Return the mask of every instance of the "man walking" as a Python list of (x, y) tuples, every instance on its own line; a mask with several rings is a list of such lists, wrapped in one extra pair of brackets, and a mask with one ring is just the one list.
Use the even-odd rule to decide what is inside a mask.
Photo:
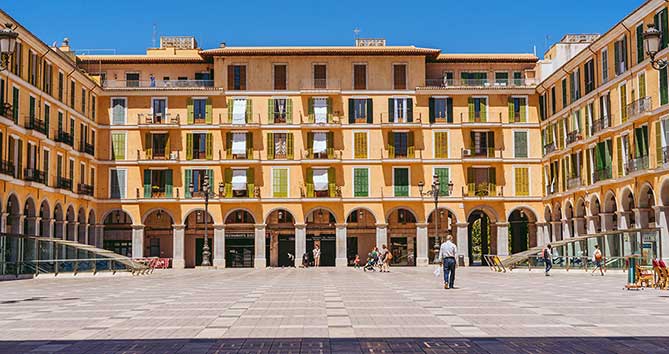
[(595, 250), (593, 256), (593, 262), (595, 266), (595, 267), (591, 273), (592, 275), (599, 269), (601, 276), (605, 276), (604, 275), (602, 267), (602, 260), (603, 258), (601, 250), (600, 250), (598, 245), (595, 245)]
[(545, 265), (545, 276), (550, 276), (549, 271), (551, 270), (552, 266), (552, 246), (548, 243), (544, 249), (543, 248), (542, 255)]
[(439, 256), (439, 260), (443, 263), (444, 281), (444, 289), (454, 288), (455, 269), (457, 249), (456, 245), (452, 241), (452, 236), (448, 234), (446, 242), (442, 243), (440, 249)]
[(319, 267), (320, 265), (320, 259), (321, 253), (319, 245), (315, 245), (315, 248), (313, 249), (314, 265), (315, 267)]

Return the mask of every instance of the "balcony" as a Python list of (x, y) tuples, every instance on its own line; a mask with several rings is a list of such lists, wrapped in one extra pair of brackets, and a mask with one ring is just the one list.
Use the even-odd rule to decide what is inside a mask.
[(164, 198), (168, 197), (164, 186), (155, 186), (155, 185), (151, 187), (151, 192), (150, 194), (151, 198), (159, 199), (160, 198)]
[(503, 186), (497, 186), (495, 183), (483, 182), (481, 183), (469, 183), (462, 187), (462, 195), (465, 197), (477, 197), (481, 198), (484, 197), (499, 197), (503, 196)]
[(582, 180), (580, 176), (576, 176), (569, 178), (567, 182), (568, 188), (568, 189), (572, 189), (577, 188), (582, 186)]
[[(167, 151), (163, 148), (160, 149), (154, 148), (153, 149), (145, 151), (143, 153), (139, 150), (137, 150), (137, 161), (175, 161), (179, 160), (179, 151)], [(193, 155), (193, 158), (196, 159), (200, 158), (200, 153), (198, 153)]]
[(47, 177), (46, 172), (31, 168), (25, 168), (23, 178), (25, 181), (41, 183), (46, 185), (47, 183)]
[[(0, 105), (0, 116), (3, 116), (9, 119), (13, 120), (13, 109), (11, 104), (9, 103), (4, 103), (4, 105)], [(3, 99), (4, 99), (4, 97), (0, 98)]]
[(501, 79), (497, 80), (479, 79), (456, 79), (434, 78), (427, 78), (425, 81), (425, 86), (420, 86), (416, 88), (419, 90), (433, 90), (459, 88), (476, 88), (497, 89), (520, 88), (534, 88), (537, 82), (533, 79)]
[(575, 130), (570, 132), (569, 132), (566, 137), (566, 145), (569, 145), (583, 139), (583, 137), (579, 130)]
[(595, 183), (601, 181), (609, 179), (613, 178), (612, 177), (612, 171), (611, 167), (606, 167), (608, 168), (599, 169), (595, 170), (593, 174), (593, 179)]
[[(662, 148), (662, 165), (667, 164), (669, 164), (669, 146), (667, 146)], [(657, 167), (662, 167), (660, 166), (659, 166)]]
[(80, 142), (79, 147), (79, 151), (90, 155), (93, 156), (94, 156), (94, 146), (95, 145), (84, 142)]
[(137, 89), (147, 90), (156, 89), (164, 90), (199, 89), (206, 89), (214, 87), (214, 80), (104, 80), (102, 86), (106, 89), (116, 90)]
[(644, 170), (647, 170), (649, 167), (649, 158), (647, 154), (646, 156), (642, 156), (637, 158), (630, 159), (624, 164), (625, 168), (626, 174), (630, 174), (636, 172)]
[(652, 101), (651, 97), (644, 97), (630, 103), (626, 106), (626, 110), (628, 119), (631, 119), (641, 114), (652, 111)]
[(422, 150), (418, 150), (413, 146), (406, 147), (402, 148), (394, 146), (388, 146), (387, 149), (381, 149), (381, 155), (383, 160), (422, 160)]
[(78, 184), (77, 185), (77, 193), (81, 195), (84, 195), (93, 196), (94, 188), (92, 185), (84, 184), (80, 183)]
[(546, 195), (549, 196), (557, 192), (557, 189), (555, 183), (552, 183), (546, 186)]
[(601, 131), (610, 127), (611, 127), (611, 124), (612, 116), (603, 116), (598, 119), (593, 121), (593, 123), (590, 129), (591, 131), (590, 130), (591, 135), (594, 135), (600, 131)]
[[(137, 115), (138, 119), (138, 126), (178, 126), (180, 123), (180, 117), (178, 114), (174, 116), (169, 113), (165, 114), (149, 114), (140, 113)], [(203, 123), (204, 125), (204, 118)]]
[(68, 145), (73, 147), (74, 143), (74, 137), (68, 133), (62, 131), (58, 131), (56, 137), (55, 141), (57, 142), (64, 143)]
[(555, 143), (550, 143), (545, 145), (544, 145), (543, 149), (544, 151), (544, 155), (550, 154), (551, 153), (555, 151), (556, 151), (556, 147)]
[(328, 190), (318, 191), (314, 190), (314, 183), (307, 183), (306, 186), (300, 186), (300, 192), (301, 198), (342, 198), (342, 187), (333, 183), (329, 183)]
[(493, 158), (501, 159), (503, 150), (504, 149), (491, 147), (481, 146), (474, 146), (467, 149), (461, 148), (461, 156), (463, 159), (470, 158), (477, 159), (481, 158), (488, 159), (495, 159)]
[[(418, 117), (414, 115), (412, 118), (412, 121), (408, 121), (408, 117), (394, 117), (391, 121), (389, 113), (384, 112), (380, 114), (381, 121), (381, 125), (384, 126), (396, 127), (399, 126), (408, 126), (413, 125), (420, 126), (422, 123), (422, 117), (419, 113)], [(366, 123), (366, 121), (362, 123)]]
[(10, 161), (0, 161), (0, 173), (3, 174), (14, 177), (15, 169), (14, 163)]
[(314, 153), (312, 148), (307, 149), (307, 150), (302, 152), (301, 158), (304, 160), (341, 160), (342, 151), (338, 150), (334, 150), (334, 148), (327, 148), (325, 152)]
[(58, 176), (57, 178), (57, 182), (56, 187), (61, 189), (72, 190), (72, 179), (70, 179)]
[(43, 134), (48, 136), (48, 128), (46, 125), (45, 121), (42, 120), (35, 117), (26, 117), (26, 121), (25, 125), (26, 129), (35, 130)]
[(340, 80), (330, 79), (313, 79), (311, 80), (304, 80), (300, 82), (300, 91), (303, 93), (320, 93), (337, 92), (341, 91), (341, 84)]

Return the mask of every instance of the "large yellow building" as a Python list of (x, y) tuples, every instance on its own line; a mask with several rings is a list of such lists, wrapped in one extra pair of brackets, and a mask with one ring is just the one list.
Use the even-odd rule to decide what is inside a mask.
[[(175, 268), (200, 265), (206, 223), (215, 265), (220, 267), (285, 266), (300, 262), (301, 256), (320, 245), (322, 265), (345, 266), (358, 254), (364, 259), (374, 246), (389, 245), (397, 265), (423, 265), (432, 261), (435, 235), (453, 234), (465, 264), (480, 264), (482, 254), (503, 256), (566, 237), (612, 229), (663, 225), (663, 239), (667, 241), (665, 205), (669, 205), (669, 181), (661, 188), (668, 160), (669, 124), (660, 123), (667, 91), (667, 74), (650, 69), (647, 58), (636, 64), (636, 35), (622, 32), (628, 23), (652, 22), (660, 2), (651, 0), (602, 37), (593, 36), (578, 54), (559, 65), (560, 49), (555, 47), (542, 62), (533, 54), (443, 54), (436, 49), (386, 45), (384, 40), (359, 40), (351, 47), (229, 47), (201, 50), (193, 37), (162, 37), (160, 47), (148, 49), (144, 55), (76, 55), (66, 43), (50, 48), (17, 23), (20, 43), (6, 71), (1, 72), (3, 109), (0, 113), (2, 232), (41, 235), (92, 244), (132, 257), (171, 257)], [(210, 199), (206, 218), (201, 190), (206, 175), (216, 195)], [(438, 212), (432, 195), (426, 195), (435, 174), (440, 182)], [(623, 164), (616, 154), (623, 131), (628, 133)], [(619, 38), (624, 38), (626, 67), (619, 65)], [(608, 47), (607, 63), (602, 65), (602, 49)], [(17, 22), (0, 11), (1, 21)], [(666, 22), (666, 8), (657, 18)]]

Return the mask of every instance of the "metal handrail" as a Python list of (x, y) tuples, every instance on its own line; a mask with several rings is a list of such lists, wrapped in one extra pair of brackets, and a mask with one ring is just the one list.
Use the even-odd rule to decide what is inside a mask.
[(117, 88), (126, 89), (141, 88), (156, 89), (170, 89), (193, 88), (203, 88), (214, 87), (214, 80), (105, 80), (102, 84), (103, 87), (107, 89), (119, 89)]

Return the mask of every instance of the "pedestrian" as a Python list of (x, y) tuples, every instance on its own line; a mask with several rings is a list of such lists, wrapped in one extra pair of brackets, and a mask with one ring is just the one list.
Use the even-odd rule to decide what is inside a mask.
[(549, 271), (551, 270), (552, 266), (552, 246), (548, 243), (544, 249), (543, 248), (542, 255), (545, 265), (545, 276), (550, 276)]
[(591, 275), (594, 275), (595, 271), (599, 269), (601, 276), (605, 276), (604, 275), (602, 267), (602, 260), (603, 258), (601, 250), (600, 250), (598, 245), (594, 245), (595, 249), (594, 251), (592, 260), (595, 266), (595, 267), (591, 273)]
[(382, 254), (381, 259), (382, 264), (381, 265), (381, 272), (389, 272), (389, 268), (390, 262), (391, 261), (393, 257), (391, 252), (390, 252), (385, 244), (383, 244), (381, 254)]
[(150, 87), (154, 87), (156, 86), (156, 82), (155, 78), (153, 74), (150, 74)]
[(443, 266), (444, 280), (444, 289), (450, 289), (454, 288), (454, 284), (455, 274), (457, 247), (452, 241), (452, 235), (448, 235), (445, 242), (441, 244), (439, 254), (439, 259)]
[(309, 257), (307, 252), (305, 252), (302, 257), (302, 267), (304, 268), (308, 268), (309, 264)]
[(372, 249), (371, 256), (372, 257), (374, 266), (379, 267), (379, 252), (378, 247), (375, 247)]
[(355, 256), (354, 263), (353, 261), (354, 267), (355, 269), (359, 269), (360, 267), (360, 258), (358, 254), (356, 254)]
[(320, 265), (320, 257), (321, 253), (319, 245), (316, 244), (313, 250), (314, 264), (315, 267), (319, 267)]

